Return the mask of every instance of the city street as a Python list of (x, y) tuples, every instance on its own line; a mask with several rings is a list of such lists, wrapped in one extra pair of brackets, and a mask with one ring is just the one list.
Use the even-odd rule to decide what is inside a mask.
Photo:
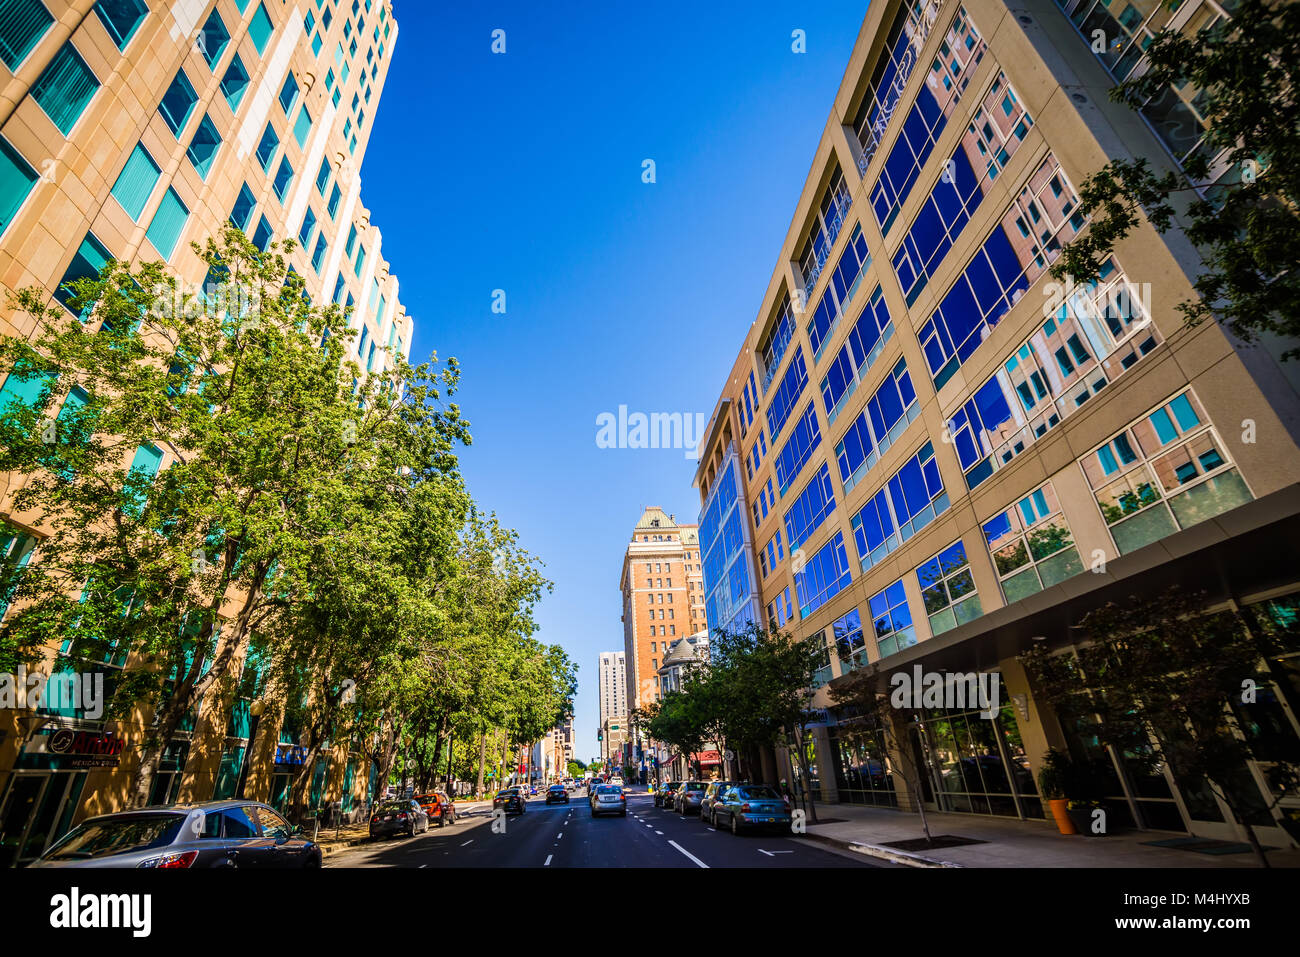
[(508, 817), (505, 834), (492, 833), (490, 807), (459, 815), (456, 825), (411, 838), (383, 840), (329, 855), (325, 867), (706, 867), (892, 867), (885, 862), (820, 848), (809, 841), (775, 833), (732, 834), (711, 829), (694, 815), (684, 818), (670, 809), (655, 808), (651, 794), (628, 792), (628, 816), (591, 818), (585, 790), (580, 789), (567, 804), (546, 806), (544, 796), (531, 799), (525, 814)]

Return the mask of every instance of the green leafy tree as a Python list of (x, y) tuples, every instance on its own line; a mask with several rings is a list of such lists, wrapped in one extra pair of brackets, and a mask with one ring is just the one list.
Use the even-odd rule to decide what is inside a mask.
[[(1224, 802), (1248, 839), (1262, 867), (1269, 864), (1251, 824), (1269, 810), (1245, 770), (1245, 762), (1255, 757), (1252, 737), (1242, 731), (1253, 725), (1245, 708), (1253, 688), (1270, 681), (1266, 659), (1281, 652), (1268, 635), (1252, 631), (1234, 611), (1205, 614), (1205, 596), (1173, 588), (1160, 595), (1130, 596), (1123, 604), (1109, 603), (1089, 613), (1081, 623), (1086, 641), (1074, 654), (1053, 654), (1039, 647), (1020, 657), (1033, 681), (1036, 693), (1082, 736), (1095, 737), (1154, 774), (1166, 763), (1183, 788), (1197, 788), (1203, 782)], [(1276, 761), (1271, 767), (1272, 805), (1294, 791), (1300, 782), (1295, 765)]]
[[(68, 644), (68, 666), (129, 665), (118, 674), (109, 714), (119, 718), (140, 707), (153, 713), (131, 782), (135, 803), (144, 804), (164, 749), (204, 696), (230, 677), (255, 633), (280, 628), (295, 596), (310, 590), (322, 532), (338, 517), (337, 502), (388, 499), (419, 483), (456, 473), (456, 447), (469, 439), (457, 406), (444, 403), (459, 381), (456, 362), (412, 368), (399, 358), (390, 372), (368, 375), (347, 359), (348, 319), (338, 307), (316, 308), (276, 245), (263, 253), (234, 228), (197, 250), (220, 285), (195, 298), (160, 264), (108, 264), (99, 277), (74, 284), (75, 317), (45, 302), (40, 290), (22, 290), (13, 299), (39, 330), (32, 340), (0, 339), (0, 367), (40, 386), (32, 405), (11, 404), (0, 419), (0, 470), (24, 476), (13, 509), (35, 516), (49, 533), (13, 591), (17, 610), (5, 619), (0, 639), (6, 658), (33, 658), (42, 646)], [(163, 454), (169, 462), (157, 475), (149, 465)]]
[[(1189, 327), (1214, 317), (1243, 342), (1254, 342), (1263, 334), (1283, 338), (1283, 361), (1300, 355), (1300, 152), (1300, 5), (1262, 0), (1240, 0), (1231, 14), (1194, 34), (1165, 29), (1145, 49), (1146, 70), (1112, 89), (1111, 99), (1137, 109), (1172, 88), (1196, 93), (1196, 105), (1209, 124), (1201, 143), (1179, 170), (1156, 171), (1146, 158), (1112, 160), (1086, 180), (1080, 189), (1081, 211), (1092, 217), (1090, 230), (1067, 245), (1051, 272), (1058, 280), (1070, 275), (1079, 284), (1093, 281), (1112, 250), (1146, 218), (1161, 233), (1178, 221), (1201, 253), (1205, 268), (1193, 283), (1198, 297), (1178, 305)], [(1212, 176), (1212, 165), (1228, 170), (1210, 189), (1197, 188)]]

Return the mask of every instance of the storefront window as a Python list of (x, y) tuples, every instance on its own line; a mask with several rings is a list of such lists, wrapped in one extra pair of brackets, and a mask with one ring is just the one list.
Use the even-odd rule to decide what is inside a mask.
[(883, 807), (897, 807), (892, 763), (880, 732), (864, 727), (841, 726), (831, 729), (831, 749), (838, 796), (841, 803), (862, 804)]
[(921, 729), (925, 755), (931, 776), (937, 786), (937, 801), (941, 810), (1008, 816), (1043, 817), (1043, 812), (1012, 705), (1008, 702), (991, 721), (977, 711), (958, 711), (946, 709), (927, 709)]

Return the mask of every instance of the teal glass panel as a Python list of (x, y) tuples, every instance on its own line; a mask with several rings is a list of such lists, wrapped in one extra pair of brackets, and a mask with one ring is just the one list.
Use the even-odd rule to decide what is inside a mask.
[(62, 133), (67, 136), (100, 86), (97, 78), (71, 44), (67, 43), (58, 52), (31, 88), (31, 95)]

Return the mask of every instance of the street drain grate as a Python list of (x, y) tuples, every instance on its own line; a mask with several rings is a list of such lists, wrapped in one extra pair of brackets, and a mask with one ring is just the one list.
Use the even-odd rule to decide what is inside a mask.
[(987, 843), (986, 841), (951, 835), (940, 835), (928, 840), (924, 838), (882, 843), (882, 846), (904, 851), (916, 851), (935, 850), (954, 847)]

